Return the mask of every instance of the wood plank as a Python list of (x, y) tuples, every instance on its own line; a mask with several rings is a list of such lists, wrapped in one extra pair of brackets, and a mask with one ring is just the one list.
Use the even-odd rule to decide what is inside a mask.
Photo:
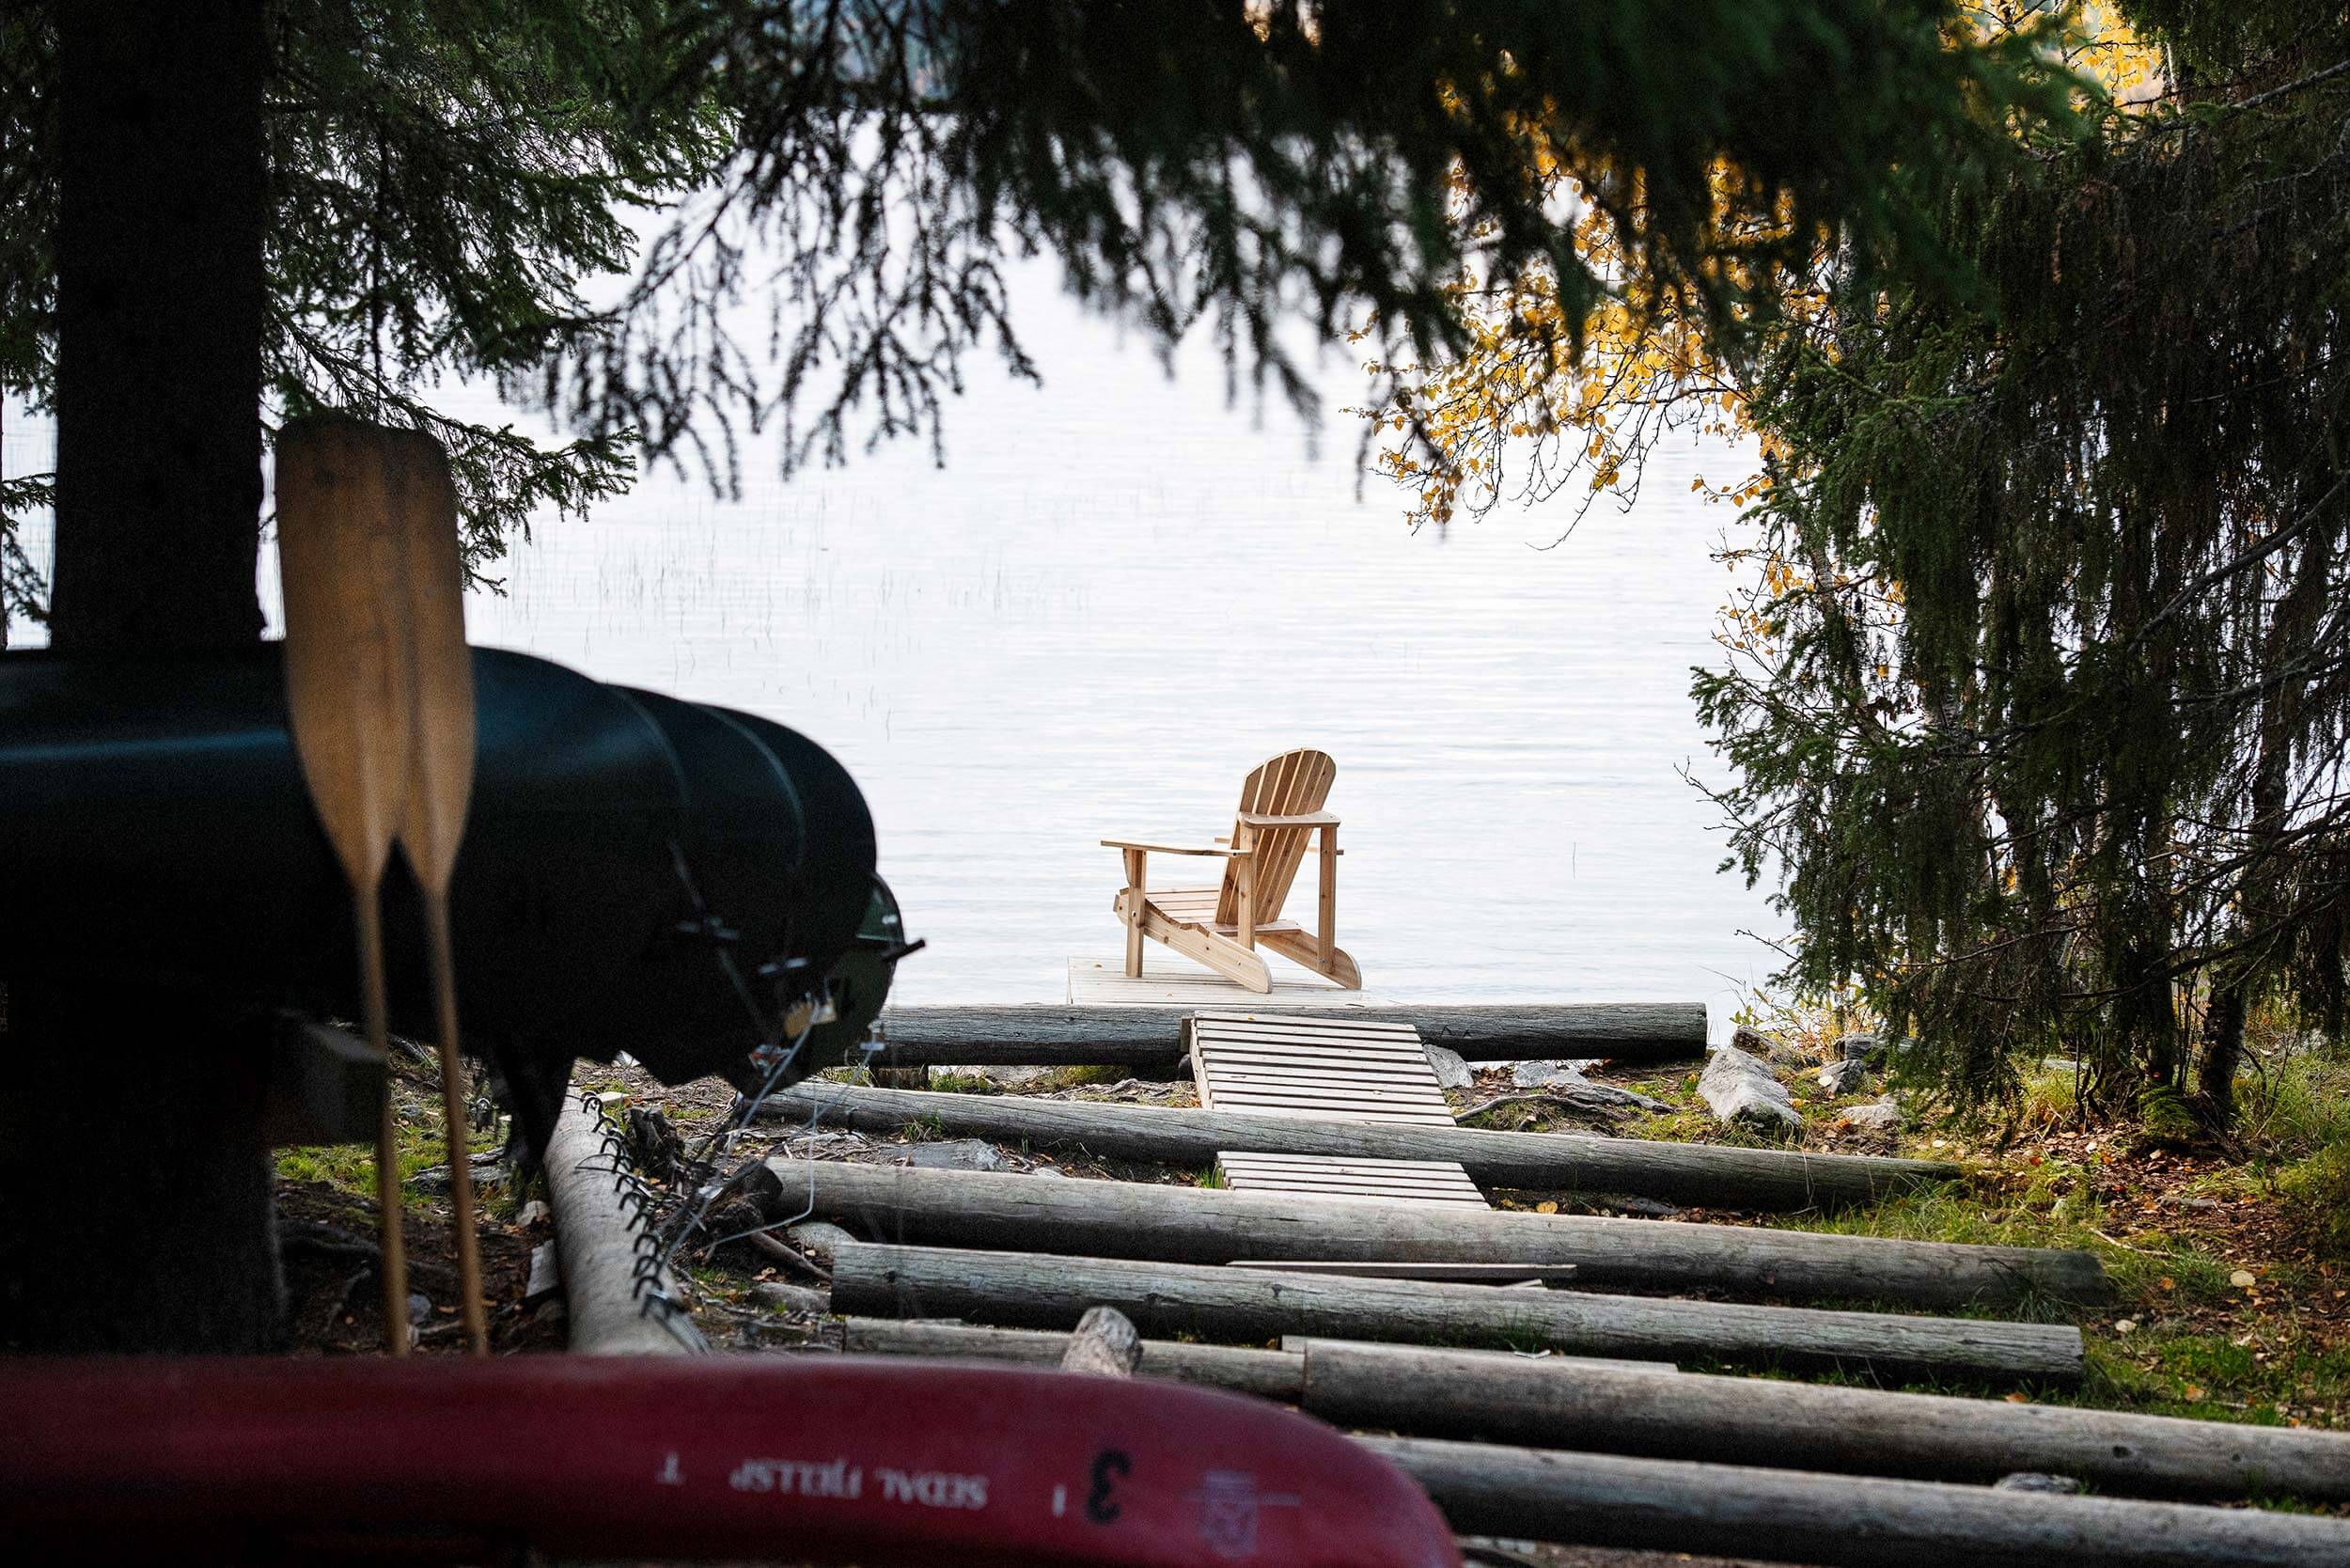
[[(1261, 1015), (1253, 1010), (1244, 1011), (1203, 1011), (1194, 1015), (1196, 1021), (1220, 1025), (1228, 1024), (1261, 1025), (1277, 1029), (1291, 1028), (1310, 1028), (1318, 1026), (1319, 1020), (1295, 1018), (1283, 1015)], [(1371, 1018), (1348, 1020), (1352, 1032), (1384, 1032), (1418, 1039), (1417, 1026), (1408, 1021)]]

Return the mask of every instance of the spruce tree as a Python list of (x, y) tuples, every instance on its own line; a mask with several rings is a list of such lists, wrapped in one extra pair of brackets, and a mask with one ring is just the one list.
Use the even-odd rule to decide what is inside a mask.
[(1998, 1107), (2044, 1054), (2082, 1058), (2091, 1092), (2177, 1126), (2186, 1094), (2224, 1120), (2254, 1012), (2338, 1029), (2350, 942), (2350, 27), (2338, 6), (2164, 4), (2130, 8), (2169, 51), (2168, 88), (1946, 200), (1935, 229), (1973, 287), (1840, 275), (1825, 311), (1775, 338), (1748, 379), (1770, 464), (1758, 548), (1773, 564), (1730, 667), (1701, 676), (1697, 694), (1739, 779), (1725, 794), (1747, 872), (1784, 874), (1783, 903), (1799, 932), (1790, 981), (1817, 990), (1858, 980), (1919, 1043), (1916, 1064), (1968, 1105)]

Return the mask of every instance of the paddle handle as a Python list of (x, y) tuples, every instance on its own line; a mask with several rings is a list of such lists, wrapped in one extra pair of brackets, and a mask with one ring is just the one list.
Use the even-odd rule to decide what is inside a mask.
[(354, 918), (360, 953), (363, 1024), (367, 1040), (384, 1063), (377, 1152), (377, 1192), (386, 1350), (394, 1357), (408, 1354), (410, 1331), (400, 1182), (388, 1029), (381, 921), (377, 885), (370, 881), (362, 888), (354, 878)]
[(470, 1352), (478, 1356), (489, 1353), (485, 1306), (482, 1299), (478, 1234), (466, 1135), (466, 1071), (460, 1046), (453, 956), (446, 895), (443, 887), (426, 886), (423, 898), (438, 1016), (438, 1045), (446, 1144), (448, 1149), (462, 1316)]

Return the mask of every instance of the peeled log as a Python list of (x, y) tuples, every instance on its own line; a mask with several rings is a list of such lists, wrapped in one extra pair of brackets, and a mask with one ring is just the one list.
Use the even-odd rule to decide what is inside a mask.
[(1213, 1263), (1249, 1260), (1451, 1262), (1498, 1260), (1539, 1265), (1573, 1264), (1576, 1288), (1671, 1292), (1712, 1290), (1795, 1300), (1868, 1300), (1936, 1308), (2011, 1304), (2027, 1297), (2101, 1301), (2110, 1291), (2098, 1260), (2088, 1252), (1961, 1245), (1675, 1222), (1320, 1200), (1291, 1195), (1103, 1181), (1038, 1180), (1034, 1176), (779, 1160), (769, 1162), (796, 1210), (812, 1197), (815, 1213), (868, 1234), (906, 1243)]
[(1669, 1379), (1566, 1359), (1499, 1358), (1484, 1354), (1314, 1341), (1307, 1347), (1303, 1408), (1335, 1424), (1590, 1451), (1751, 1466), (1781, 1465), (1856, 1474), (1989, 1482), (2018, 1469), (2076, 1477), (2102, 1491), (2170, 1497), (2291, 1496), (2309, 1501), (2350, 1501), (2350, 1435), (1756, 1379), (1686, 1374)]
[[(1422, 1484), (1456, 1531), (1579, 1544), (1732, 1556), (1842, 1568), (2044, 1568), (2058, 1562), (2072, 1568), (2337, 1568), (2350, 1560), (2350, 1521), (2253, 1511), (2008, 1491), (1927, 1482), (1402, 1438), (1359, 1438)], [(1651, 1388), (1675, 1387), (1680, 1380), (1651, 1378)]]
[(1839, 1371), (1895, 1380), (1933, 1377), (2063, 1383), (2078, 1380), (2082, 1362), (2081, 1335), (2071, 1326), (1938, 1318), (1303, 1275), (1016, 1253), (855, 1245), (835, 1254), (832, 1301), (837, 1311), (872, 1315), (958, 1317), (1007, 1325), (1068, 1328), (1094, 1305), (1115, 1306), (1147, 1334), (1260, 1343), (1289, 1334), (1427, 1343), (1546, 1346), (1575, 1353), (1681, 1363), (1709, 1361)]
[(1957, 1166), (1941, 1162), (1659, 1142), (1576, 1134), (1514, 1132), (1333, 1121), (1010, 1097), (882, 1090), (822, 1082), (777, 1090), (761, 1106), (762, 1117), (891, 1134), (917, 1120), (940, 1136), (1052, 1146), (1079, 1145), (1094, 1154), (1205, 1169), (1222, 1150), (1458, 1163), (1482, 1186), (1640, 1195), (1685, 1204), (1731, 1209), (1799, 1210), (1866, 1201), (1962, 1173)]
[[(548, 1146), (545, 1167), (572, 1353), (594, 1355), (667, 1355), (698, 1349), (698, 1336), (688, 1322), (673, 1330), (660, 1314), (643, 1309), (635, 1269), (646, 1236), (643, 1215), (625, 1201), (618, 1175), (624, 1157), (589, 1099), (567, 1090)], [(665, 1271), (651, 1276), (652, 1287), (666, 1291), (671, 1283)]]
[[(889, 1009), (882, 1014), (875, 1033), (885, 1048), (875, 1060), (892, 1066), (1002, 1065), (1073, 1066), (1099, 1065), (1157, 1066), (1171, 1063), (1179, 1053), (1178, 1026), (1193, 1006), (1018, 1006)], [(1704, 1003), (1424, 1006), (1380, 1011), (1413, 1024), (1424, 1043), (1449, 1047), (1468, 1061), (1603, 1058), (1630, 1064), (1694, 1059), (1704, 1054), (1708, 1027)]]
[[(1044, 1366), (1059, 1366), (1070, 1340), (1066, 1333), (854, 1316), (845, 1318), (826, 1340), (844, 1352), (946, 1358), (995, 1360)], [(1137, 1375), (1224, 1388), (1294, 1405), (1302, 1395), (1304, 1356), (1280, 1351), (1145, 1340)]]

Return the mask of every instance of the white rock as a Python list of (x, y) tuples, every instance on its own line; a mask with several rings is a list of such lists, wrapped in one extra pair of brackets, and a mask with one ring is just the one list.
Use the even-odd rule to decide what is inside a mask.
[(1889, 1096), (1871, 1104), (1854, 1107), (1842, 1114), (1854, 1126), (1867, 1130), (1888, 1133), (1898, 1132), (1905, 1121), (1900, 1107)]
[(1742, 1123), (1765, 1129), (1800, 1127), (1803, 1120), (1794, 1108), (1788, 1093), (1764, 1064), (1741, 1050), (1727, 1048), (1712, 1051), (1699, 1083), (1699, 1092), (1717, 1120), (1725, 1124)]
[(907, 1163), (918, 1168), (992, 1171), (1004, 1168), (1002, 1156), (992, 1144), (980, 1139), (959, 1139), (915, 1144), (906, 1152)]
[(534, 1301), (553, 1294), (561, 1289), (556, 1246), (553, 1241), (533, 1247), (529, 1261), (529, 1270), (525, 1294), (525, 1301)]
[(514, 1223), (519, 1227), (525, 1227), (551, 1219), (551, 1210), (545, 1201), (534, 1199), (524, 1203), (517, 1212)]
[(1579, 1086), (1587, 1082), (1577, 1063), (1556, 1059), (1523, 1061), (1515, 1063), (1512, 1071), (1512, 1081), (1517, 1088), (1541, 1089)]
[(1463, 1090), (1472, 1085), (1472, 1073), (1463, 1058), (1457, 1053), (1440, 1045), (1428, 1044), (1423, 1047), (1426, 1058), (1440, 1088), (1446, 1090)]

